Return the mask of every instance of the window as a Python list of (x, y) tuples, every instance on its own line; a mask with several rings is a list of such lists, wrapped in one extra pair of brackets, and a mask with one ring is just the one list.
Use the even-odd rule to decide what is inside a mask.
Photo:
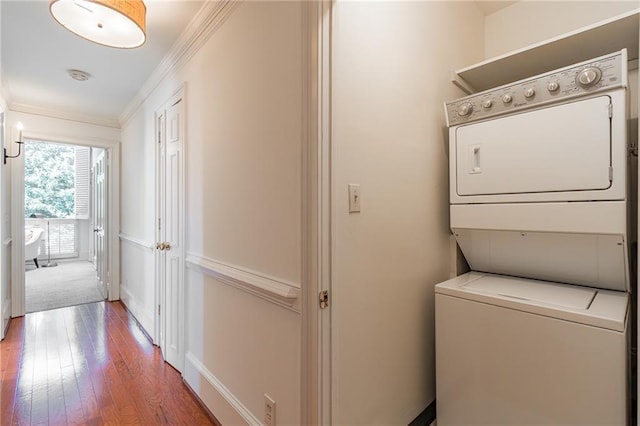
[(25, 217), (66, 218), (89, 219), (90, 166), (90, 147), (75, 147), (51, 143), (27, 141), (25, 145)]

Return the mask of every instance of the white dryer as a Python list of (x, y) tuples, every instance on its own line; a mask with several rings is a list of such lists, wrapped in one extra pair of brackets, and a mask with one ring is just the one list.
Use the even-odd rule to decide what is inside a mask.
[(494, 425), (627, 424), (627, 346), (630, 279), (629, 254), (629, 189), (627, 133), (627, 51), (621, 51), (474, 95), (445, 104), (449, 129), (450, 183), (450, 224), (454, 236), (473, 272), (436, 286), (436, 394), (438, 425), (490, 424)]

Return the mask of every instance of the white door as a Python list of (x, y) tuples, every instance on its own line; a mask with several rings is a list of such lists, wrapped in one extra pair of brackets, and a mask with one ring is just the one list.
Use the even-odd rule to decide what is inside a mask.
[(590, 99), (458, 127), (456, 131), (455, 155), (456, 179), (456, 193), (461, 196), (573, 191), (603, 190), (611, 187), (611, 124), (610, 111), (611, 99), (608, 95)]
[(103, 291), (103, 296), (108, 297), (108, 290), (107, 286), (108, 282), (106, 268), (107, 262), (106, 258), (105, 241), (106, 222), (105, 218), (107, 209), (106, 206), (106, 189), (107, 181), (106, 176), (107, 170), (106, 155), (103, 149), (97, 156), (92, 169), (93, 175), (93, 203), (94, 207), (93, 211), (94, 235), (94, 260), (99, 286)]
[(177, 369), (182, 372), (183, 356), (182, 330), (183, 326), (183, 234), (182, 219), (184, 194), (183, 193), (183, 146), (184, 124), (182, 94), (179, 94), (170, 100), (160, 113), (157, 122), (159, 129), (159, 174), (158, 235), (158, 282), (160, 290), (160, 344), (165, 360)]

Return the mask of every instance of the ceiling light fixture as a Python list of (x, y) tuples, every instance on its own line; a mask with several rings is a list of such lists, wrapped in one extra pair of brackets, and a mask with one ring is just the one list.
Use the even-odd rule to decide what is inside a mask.
[(142, 0), (50, 0), (50, 11), (53, 17), (65, 28), (83, 38), (102, 45), (119, 48), (133, 48), (141, 46), (146, 41), (146, 6)]

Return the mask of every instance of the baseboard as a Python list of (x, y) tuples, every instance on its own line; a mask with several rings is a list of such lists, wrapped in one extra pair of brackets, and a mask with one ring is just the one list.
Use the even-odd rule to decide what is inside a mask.
[(413, 420), (408, 426), (435, 426), (436, 418), (436, 402), (435, 400), (430, 403), (428, 407)]
[(215, 416), (209, 409), (199, 396), (183, 378), (183, 382), (185, 386), (188, 390), (192, 396), (207, 414), (214, 426), (224, 426), (220, 422)]
[(2, 331), (1, 335), (3, 339), (6, 335), (11, 319), (11, 299), (7, 299), (2, 303), (3, 309), (1, 323)]
[[(155, 337), (150, 331), (154, 329), (154, 321), (153, 310), (146, 312), (143, 304), (139, 303), (133, 295), (128, 290), (121, 282), (120, 287), (120, 299), (128, 310), (135, 318), (139, 325), (148, 336)], [(157, 344), (156, 339), (152, 339), (153, 344)]]
[(149, 334), (147, 331), (138, 320), (136, 317), (122, 300), (117, 300), (109, 303), (118, 303), (122, 305), (122, 306), (130, 317), (131, 317), (138, 327), (140, 331), (147, 339), (151, 344), (154, 344), (153, 339)]
[(223, 425), (244, 424), (262, 426), (262, 422), (254, 416), (230, 390), (225, 387), (223, 383), (212, 374), (193, 353), (188, 352), (185, 357), (185, 364), (183, 373), (183, 377), (185, 381), (208, 408)]

